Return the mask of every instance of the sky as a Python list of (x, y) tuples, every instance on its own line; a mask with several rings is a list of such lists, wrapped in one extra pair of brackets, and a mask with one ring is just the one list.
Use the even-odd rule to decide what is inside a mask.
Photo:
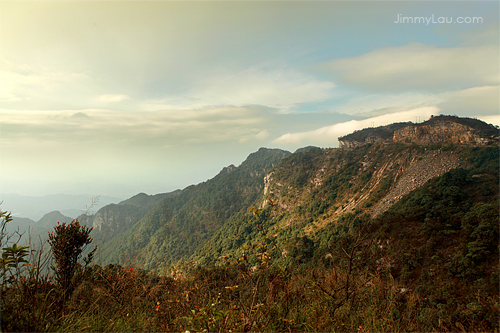
[(247, 1), (126, 1), (58, 1), (0, 1), (0, 192), (24, 195), (69, 194), (109, 195), (125, 199), (140, 192), (151, 194), (168, 192), (205, 181), (230, 164), (238, 165), (251, 153), (262, 147), (279, 148), (291, 151), (307, 146), (338, 147), (338, 137), (363, 128), (404, 121), (420, 122), (440, 113), (477, 118), (499, 126), (499, 1), (371, 1), (269, 2)]

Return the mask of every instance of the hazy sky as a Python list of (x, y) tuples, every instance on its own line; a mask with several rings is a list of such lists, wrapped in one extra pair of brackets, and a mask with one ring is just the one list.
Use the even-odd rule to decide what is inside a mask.
[(116, 2), (90, 2), (0, 1), (0, 124), (1, 192), (38, 195), (55, 193), (109, 195), (125, 198), (140, 192), (152, 194), (186, 187), (212, 177), (229, 164), (239, 165), (248, 155), (261, 147), (280, 148), (292, 151), (303, 146), (338, 147), (337, 137), (371, 125), (378, 126), (399, 121), (422, 121), (438, 113), (474, 117), (499, 125), (499, 2), (432, 1), (416, 2), (252, 2), (248, 1), (204, 2)]

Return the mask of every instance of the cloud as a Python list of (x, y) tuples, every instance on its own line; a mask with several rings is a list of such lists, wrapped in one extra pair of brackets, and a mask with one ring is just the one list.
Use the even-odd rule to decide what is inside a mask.
[(96, 98), (96, 101), (102, 103), (110, 103), (121, 102), (131, 98), (127, 95), (121, 94), (103, 94), (105, 95), (101, 95)]
[(267, 139), (270, 135), (270, 134), (269, 130), (260, 130), (259, 132), (259, 128), (254, 128), (253, 133), (240, 137), (241, 138), (237, 141), (241, 143), (242, 143), (250, 141), (262, 141)]
[(0, 94), (0, 100), (5, 104), (21, 108), (29, 108), (34, 106), (41, 107), (48, 105), (53, 106), (62, 104), (66, 102), (74, 103), (78, 103), (82, 101), (82, 96), (88, 89), (85, 87), (91, 82), (91, 78), (87, 75), (83, 73), (53, 69), (41, 66), (34, 66), (2, 59), (0, 63), (0, 73), (2, 88)]
[(497, 115), (478, 115), (475, 117), (487, 123), (492, 124), (498, 126), (500, 126), (500, 114), (495, 114)]
[(210, 103), (222, 103), (233, 105), (258, 104), (280, 109), (287, 110), (301, 103), (321, 101), (332, 97), (334, 93), (332, 89), (336, 86), (332, 82), (318, 79), (295, 70), (259, 68), (254, 67), (234, 73), (229, 73), (222, 75), (211, 81), (206, 83), (206, 85), (199, 94), (200, 98), (204, 99)]
[(320, 79), (313, 76), (296, 70), (281, 68), (271, 68), (263, 65), (232, 72), (225, 70), (216, 71), (206, 77), (197, 79), (195, 86), (179, 95), (170, 95), (161, 99), (151, 100), (142, 106), (146, 110), (174, 109), (179, 110), (219, 107), (227, 105), (232, 106), (255, 105), (278, 109), (282, 112), (288, 112), (303, 103), (320, 102), (331, 98), (336, 95), (334, 82)]
[(381, 94), (368, 94), (364, 95), (354, 94), (354, 97), (351, 97), (340, 106), (335, 107), (335, 111), (346, 114), (368, 117), (371, 117), (388, 113), (399, 112), (405, 109), (407, 110), (426, 105), (435, 105), (438, 103), (443, 102), (445, 97), (437, 94), (410, 92), (397, 94), (393, 93)]
[(353, 120), (319, 128), (315, 130), (295, 133), (287, 133), (274, 140), (273, 143), (278, 144), (299, 146), (302, 145), (314, 145), (334, 147), (338, 144), (337, 138), (350, 133), (354, 131), (369, 127), (376, 127), (398, 122), (405, 122), (415, 120), (415, 117), (420, 117), (421, 121), (425, 120), (432, 115), (439, 114), (440, 110), (436, 107), (427, 106), (409, 110), (392, 113), (361, 120)]
[(179, 144), (183, 142), (202, 142), (206, 144), (212, 142), (249, 140), (253, 138), (261, 140), (266, 137), (266, 125), (265, 121), (269, 111), (258, 107), (246, 106), (248, 107), (224, 107), (185, 111), (124, 112), (100, 109), (52, 111), (10, 110), (0, 109), (2, 120), (2, 146), (18, 143), (34, 143), (50, 142), (57, 146), (62, 146), (82, 142), (110, 147), (114, 145), (161, 146)]
[(455, 114), (463, 116), (490, 115), (499, 114), (500, 96), (500, 86), (481, 86), (458, 91), (449, 92), (441, 94), (442, 102), (437, 104), (438, 107), (442, 109), (444, 114)]
[(78, 112), (74, 113), (71, 117), (78, 119), (88, 119), (90, 118), (86, 113), (82, 112)]
[(498, 85), (499, 81), (498, 44), (473, 46), (441, 48), (417, 42), (411, 42), (406, 45), (382, 49), (366, 53), (355, 57), (336, 59), (323, 63), (320, 67), (334, 74), (338, 83), (370, 92), (439, 92), (465, 89), (477, 86)]

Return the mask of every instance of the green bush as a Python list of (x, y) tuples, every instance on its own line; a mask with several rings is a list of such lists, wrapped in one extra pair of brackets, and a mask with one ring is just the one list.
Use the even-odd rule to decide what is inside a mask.
[(83, 269), (79, 260), (83, 251), (92, 241), (90, 234), (93, 228), (79, 225), (78, 219), (68, 224), (65, 223), (59, 224), (55, 227), (53, 232), (49, 233), (49, 243), (52, 249), (54, 262), (53, 269), (55, 274), (56, 280), (67, 297), (71, 295), (77, 283), (75, 280), (77, 272), (80, 268), (80, 273), (85, 269), (92, 260), (96, 248), (87, 255), (83, 260)]

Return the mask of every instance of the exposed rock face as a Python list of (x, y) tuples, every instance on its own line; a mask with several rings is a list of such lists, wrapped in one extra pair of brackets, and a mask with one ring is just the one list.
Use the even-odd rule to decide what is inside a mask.
[(369, 128), (338, 138), (340, 148), (354, 148), (369, 143), (373, 143), (377, 142), (386, 143), (394, 142), (399, 143), (411, 143), (420, 145), (439, 144), (471, 145), (484, 146), (498, 143), (499, 139), (499, 128), (492, 125), (489, 125), (477, 119), (441, 115), (433, 117), (423, 123), (415, 124), (410, 122), (406, 123), (398, 123), (375, 128)]
[(92, 219), (92, 226), (99, 231), (106, 227), (114, 229), (120, 228), (124, 228), (125, 225), (129, 225), (133, 220), (131, 215), (129, 211), (123, 212), (119, 210), (120, 206), (112, 204), (111, 207), (104, 207), (95, 214)]
[(413, 143), (421, 145), (425, 145), (437, 143), (442, 144), (475, 145), (488, 145), (493, 143), (493, 139), (481, 137), (473, 128), (451, 121), (445, 120), (428, 124), (419, 124), (411, 125), (395, 131), (394, 134), (393, 141), (397, 143)]
[(80, 223), (93, 227), (95, 232), (100, 232), (106, 229), (108, 232), (116, 233), (124, 231), (132, 224), (137, 221), (146, 213), (147, 209), (143, 207), (139, 207), (128, 204), (111, 204), (101, 208), (98, 212), (93, 215), (84, 215), (79, 216)]
[(441, 175), (453, 169), (464, 166), (463, 162), (452, 152), (447, 152), (433, 151), (428, 153), (424, 156), (414, 156), (408, 167), (403, 174), (395, 186), (375, 207), (371, 213), (372, 217), (376, 217), (387, 210), (404, 196), (419, 187), (423, 185), (430, 179)]
[(406, 123), (396, 123), (384, 126), (373, 128), (368, 128), (358, 131), (352, 133), (342, 137), (338, 137), (339, 144), (339, 148), (353, 148), (369, 143), (387, 143), (393, 141), (393, 135), (394, 131), (402, 127), (406, 127), (408, 125), (412, 123), (410, 121)]
[(267, 195), (269, 191), (269, 188), (271, 184), (273, 172), (271, 172), (265, 176), (264, 179), (264, 195)]
[(386, 139), (380, 138), (382, 137), (372, 136), (368, 136), (362, 141), (361, 142), (352, 140), (345, 140), (339, 139), (339, 148), (354, 148), (369, 143), (377, 143), (392, 142), (392, 138)]

